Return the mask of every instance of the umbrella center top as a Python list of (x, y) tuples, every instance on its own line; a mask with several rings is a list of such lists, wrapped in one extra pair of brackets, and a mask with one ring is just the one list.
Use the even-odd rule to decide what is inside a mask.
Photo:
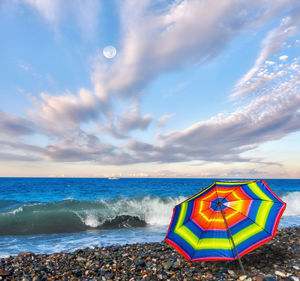
[(225, 198), (219, 198), (221, 197), (217, 198), (212, 201), (211, 200), (210, 207), (211, 209), (216, 212), (221, 212), (221, 210), (220, 206), (222, 206), (223, 211), (224, 210), (229, 207), (225, 204), (229, 201)]

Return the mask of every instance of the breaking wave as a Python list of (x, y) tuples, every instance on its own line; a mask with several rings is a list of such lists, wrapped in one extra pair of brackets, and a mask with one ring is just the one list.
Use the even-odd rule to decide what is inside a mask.
[(300, 192), (296, 191), (298, 192), (291, 192), (281, 197), (284, 202), (286, 202), (287, 206), (285, 212), (284, 211), (284, 216), (300, 216), (300, 203), (299, 205), (300, 199)]
[[(0, 200), (0, 236), (15, 235), (32, 235), (43, 234), (66, 233), (73, 233), (91, 230), (130, 228), (139, 227), (145, 227), (150, 225), (157, 226), (167, 226), (170, 222), (174, 206), (186, 199), (182, 196), (172, 197), (147, 196), (140, 198), (128, 198), (94, 201), (85, 201), (70, 199), (57, 202), (40, 203), (40, 202), (25, 203), (9, 200)], [(283, 223), (287, 220), (300, 219), (300, 192), (291, 192), (281, 196), (282, 200), (287, 203), (287, 207), (283, 215)]]
[(60, 233), (72, 233), (95, 229), (112, 229), (136, 227), (144, 227), (148, 225), (168, 225), (171, 219), (173, 207), (186, 198), (181, 196), (177, 197), (166, 197), (162, 198), (153, 196), (149, 196), (141, 198), (130, 198), (96, 201), (83, 201), (70, 199), (57, 202), (39, 203), (21, 203), (16, 201), (0, 200), (0, 235), (30, 235)]

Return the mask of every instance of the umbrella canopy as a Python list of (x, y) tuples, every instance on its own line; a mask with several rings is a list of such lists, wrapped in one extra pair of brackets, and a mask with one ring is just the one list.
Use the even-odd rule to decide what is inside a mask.
[(165, 241), (172, 245), (184, 256), (189, 260), (195, 261), (204, 260), (235, 260), (270, 240), (275, 236), (277, 227), (281, 216), (287, 205), (275, 195), (268, 186), (266, 182), (259, 180), (260, 181), (238, 182), (225, 182), (217, 181), (208, 187), (176, 206), (173, 211), (173, 215)]

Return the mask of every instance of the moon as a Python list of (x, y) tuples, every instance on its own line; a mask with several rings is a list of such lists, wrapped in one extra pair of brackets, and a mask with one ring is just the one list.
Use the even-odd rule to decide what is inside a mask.
[(103, 53), (104, 57), (109, 58), (107, 59), (111, 59), (115, 57), (117, 53), (117, 51), (115, 47), (113, 46), (107, 46), (103, 49)]

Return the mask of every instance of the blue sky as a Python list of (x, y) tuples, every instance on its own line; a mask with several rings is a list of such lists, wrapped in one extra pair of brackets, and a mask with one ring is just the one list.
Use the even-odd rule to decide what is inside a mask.
[[(207, 177), (230, 178), (300, 178), (300, 33), (300, 5), (298, 0), (217, 1), (205, 0), (160, 0), (155, 2), (148, 0), (103, 1), (99, 0), (5, 0), (0, 2), (0, 145), (1, 176), (61, 176), (104, 177), (109, 176), (140, 177)], [(102, 54), (105, 46), (114, 46), (118, 52), (114, 58), (108, 58)]]

